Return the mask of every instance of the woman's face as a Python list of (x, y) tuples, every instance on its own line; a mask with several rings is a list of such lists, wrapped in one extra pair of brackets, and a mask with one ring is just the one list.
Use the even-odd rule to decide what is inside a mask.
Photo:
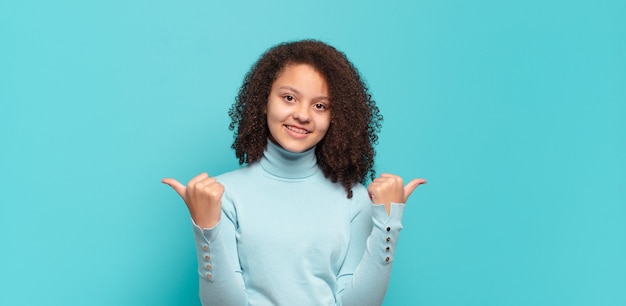
[(293, 64), (285, 67), (272, 85), (266, 108), (267, 120), (271, 139), (286, 150), (293, 152), (303, 152), (313, 147), (323, 139), (330, 125), (330, 100), (327, 83), (323, 76), (315, 70), (312, 66), (304, 64)]

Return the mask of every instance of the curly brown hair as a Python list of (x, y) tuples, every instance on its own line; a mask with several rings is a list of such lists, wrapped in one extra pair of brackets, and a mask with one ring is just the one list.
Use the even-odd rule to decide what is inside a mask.
[(245, 77), (235, 102), (229, 110), (231, 121), (228, 129), (235, 130), (233, 147), (240, 164), (255, 162), (261, 158), (270, 136), (265, 109), (273, 83), (287, 65), (298, 64), (309, 64), (324, 77), (327, 83), (331, 102), (330, 115), (330, 126), (325, 136), (317, 145), (315, 151), (318, 164), (325, 176), (333, 182), (340, 182), (347, 192), (347, 197), (352, 199), (352, 187), (358, 182), (365, 184), (368, 178), (373, 180), (375, 176), (374, 166), (375, 146), (383, 118), (359, 72), (343, 53), (325, 43), (315, 40), (304, 40), (292, 42), (281, 43), (267, 50), (251, 68)]

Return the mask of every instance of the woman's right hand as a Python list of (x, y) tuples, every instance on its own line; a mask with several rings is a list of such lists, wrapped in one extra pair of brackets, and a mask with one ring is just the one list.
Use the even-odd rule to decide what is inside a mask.
[(215, 178), (209, 177), (207, 173), (201, 173), (190, 180), (186, 186), (172, 178), (164, 178), (161, 182), (170, 186), (181, 196), (187, 207), (194, 222), (201, 228), (213, 228), (219, 222), (221, 215), (221, 200), (224, 189), (223, 185), (217, 182)]

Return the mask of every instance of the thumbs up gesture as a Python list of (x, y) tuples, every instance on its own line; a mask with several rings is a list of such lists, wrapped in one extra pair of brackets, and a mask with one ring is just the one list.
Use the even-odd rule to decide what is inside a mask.
[(168, 185), (178, 193), (185, 203), (194, 222), (201, 228), (213, 228), (219, 222), (221, 215), (221, 200), (224, 189), (223, 185), (217, 182), (215, 178), (209, 177), (207, 173), (201, 173), (190, 180), (186, 186), (172, 178), (165, 178), (161, 182)]
[(426, 180), (420, 178), (418, 179), (414, 179), (405, 186), (401, 177), (396, 175), (383, 173), (368, 186), (368, 191), (370, 198), (374, 204), (384, 204), (387, 213), (389, 216), (391, 203), (406, 203), (412, 192), (420, 185), (426, 183)]

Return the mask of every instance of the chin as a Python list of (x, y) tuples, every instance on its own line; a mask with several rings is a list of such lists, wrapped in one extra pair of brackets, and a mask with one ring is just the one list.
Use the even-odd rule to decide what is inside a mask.
[(312, 145), (297, 143), (287, 142), (283, 142), (273, 141), (276, 143), (281, 147), (286, 150), (293, 153), (300, 153), (308, 150), (314, 146)]
[(283, 146), (281, 145), (282, 148), (286, 150), (293, 153), (300, 153), (305, 151), (309, 149), (310, 149), (310, 147), (296, 146)]

